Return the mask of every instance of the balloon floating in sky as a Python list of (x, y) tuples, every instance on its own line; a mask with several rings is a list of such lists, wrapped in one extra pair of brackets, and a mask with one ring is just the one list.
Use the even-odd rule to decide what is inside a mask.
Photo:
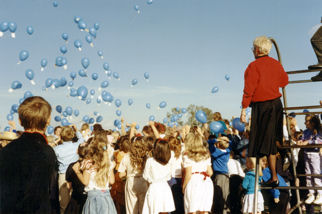
[(96, 90), (92, 89), (91, 88), (90, 93), (92, 96), (95, 95), (95, 91)]
[(27, 79), (29, 79), (32, 85), (35, 85), (35, 81), (33, 80), (34, 78), (34, 71), (32, 69), (28, 69), (25, 71), (25, 75)]
[(168, 118), (164, 118), (163, 121), (164, 124), (168, 123)]
[(86, 96), (87, 98), (88, 93), (88, 89), (84, 86), (80, 86), (77, 90), (77, 92), (79, 99), (81, 99), (85, 100)]
[(67, 42), (69, 37), (67, 33), (62, 33), (61, 37), (62, 37), (63, 40)]
[(227, 74), (226, 73), (225, 78), (228, 82), (230, 80), (230, 76)]
[(57, 1), (53, 1), (53, 7), (58, 7), (58, 2)]
[(12, 121), (13, 119), (13, 115), (12, 114), (8, 114), (6, 118), (7, 118), (8, 121)]
[(29, 35), (32, 35), (34, 32), (34, 30), (32, 26), (27, 26), (26, 31)]
[(41, 59), (40, 63), (41, 67), (41, 71), (45, 71), (44, 70), (48, 63), (47, 59), (43, 58), (44, 59)]
[(181, 111), (184, 115), (187, 111), (187, 109), (186, 108), (182, 108)]
[(133, 103), (133, 99), (129, 98), (131, 99), (128, 99), (128, 104), (130, 107)]
[(98, 52), (97, 50), (97, 55), (102, 59), (104, 59), (103, 52), (104, 51), (99, 50)]
[(245, 124), (240, 121), (240, 118), (234, 118), (232, 122), (232, 126), (240, 132), (243, 132), (245, 129)]
[(101, 90), (103, 88), (107, 88), (109, 85), (109, 83), (106, 79), (105, 81), (101, 82), (99, 90)]
[(96, 29), (94, 27), (90, 27), (92, 28), (89, 28), (89, 34), (94, 38), (96, 38), (97, 33), (96, 35)]
[(62, 113), (62, 106), (61, 105), (57, 105), (56, 107), (56, 111), (59, 113)]
[(99, 23), (95, 23), (94, 26), (95, 30), (99, 30), (100, 26)]
[(147, 0), (147, 4), (150, 5), (153, 3), (153, 0)]
[(78, 27), (81, 31), (85, 31), (83, 30), (88, 31), (87, 26), (87, 25), (84, 20), (83, 21), (82, 19), (78, 21)]
[(104, 64), (103, 62), (103, 70), (104, 68), (106, 75), (109, 70), (109, 64), (105, 62)]
[(120, 107), (122, 103), (120, 99), (116, 99), (115, 102), (115, 106), (119, 108)]
[(70, 91), (70, 96), (72, 97), (76, 97), (77, 95), (77, 90), (75, 88), (71, 88)]
[(22, 87), (22, 83), (21, 82), (16, 80), (17, 81), (13, 81), (11, 85), (11, 89), (10, 87), (9, 92), (13, 92), (11, 91), (19, 89)]
[(55, 129), (51, 126), (48, 126), (47, 128), (47, 132), (49, 135), (53, 134), (54, 130)]
[(219, 90), (220, 89), (216, 86), (212, 88), (211, 93), (217, 93)]
[(56, 56), (55, 66), (59, 67), (63, 67), (65, 71), (66, 69), (67, 71), (67, 59), (65, 57), (59, 56), (57, 58)]
[(27, 59), (28, 59), (29, 55), (29, 52), (26, 50), (22, 50), (21, 52), (20, 50), (19, 57), (19, 62), (16, 64), (19, 64)]
[(82, 42), (79, 40), (75, 40), (74, 43), (74, 47), (78, 49), (80, 51), (82, 51)]
[(103, 101), (111, 103), (112, 101), (113, 103), (114, 97), (110, 93), (104, 90), (104, 92), (103, 90), (101, 95), (103, 100)]
[(67, 106), (65, 110), (68, 116), (71, 116), (73, 114), (73, 110), (72, 107), (68, 106)]
[(9, 30), (11, 33), (11, 37), (14, 38), (16, 37), (15, 33), (17, 28), (17, 24), (14, 22), (9, 22), (8, 26)]
[(60, 51), (62, 54), (66, 54), (67, 52), (68, 51), (66, 46), (64, 45), (60, 47)]
[(89, 97), (86, 101), (86, 104), (90, 104), (92, 101), (91, 97), (90, 99)]
[(48, 88), (52, 86), (53, 82), (54, 81), (50, 78), (47, 78), (45, 81), (45, 87)]
[(165, 101), (162, 101), (161, 103), (160, 101), (159, 108), (164, 108), (168, 105), (167, 104)]
[(120, 77), (118, 73), (117, 72), (113, 72), (113, 77), (118, 80), (120, 80)]
[(91, 47), (94, 47), (93, 41), (93, 37), (91, 35), (87, 35), (86, 34), (85, 39), (88, 44), (90, 44)]
[(149, 121), (154, 121), (155, 120), (155, 116), (151, 115), (149, 118)]
[(98, 123), (102, 122), (103, 118), (101, 115), (96, 118), (96, 122)]
[(81, 17), (77, 16), (74, 17), (74, 22), (77, 24), (81, 19)]
[(7, 30), (8, 32), (9, 27), (9, 23), (5, 21), (4, 21), (0, 23), (0, 38), (3, 37), (4, 34)]
[(122, 113), (121, 112), (118, 108), (116, 111), (116, 115), (119, 116), (121, 116)]
[(56, 122), (60, 122), (61, 121), (61, 117), (59, 116), (55, 116), (54, 119)]
[(151, 108), (151, 104), (150, 103), (146, 103), (146, 108), (149, 109)]
[(85, 70), (89, 67), (90, 63), (90, 60), (88, 58), (84, 57), (83, 59), (82, 57), (81, 63), (83, 67)]
[(145, 72), (144, 74), (144, 78), (147, 82), (148, 81), (150, 77), (149, 73)]
[(133, 79), (131, 82), (131, 87), (135, 86), (136, 84), (137, 86), (138, 80), (137, 79)]
[(73, 81), (75, 79), (77, 75), (76, 72), (70, 72), (70, 77)]
[(93, 80), (97, 80), (99, 76), (98, 75), (97, 73), (92, 73), (92, 75), (91, 76)]
[(78, 109), (74, 109), (74, 113), (73, 111), (74, 115), (74, 116), (78, 117), (79, 115), (79, 110)]
[(11, 107), (11, 110), (15, 113), (19, 112), (18, 111), (19, 106), (17, 104), (13, 104)]
[(224, 127), (223, 127), (222, 123), (221, 123), (217, 121), (214, 121), (210, 123), (209, 126), (210, 132), (213, 134), (218, 134), (223, 132), (224, 131)]
[(135, 11), (139, 14), (140, 14), (140, 9), (139, 5), (135, 5), (134, 8)]
[(87, 74), (85, 70), (84, 69), (80, 69), (78, 72), (79, 76), (82, 77), (87, 77)]
[(195, 115), (196, 120), (201, 123), (206, 123), (207, 121), (207, 117), (205, 113), (201, 110), (198, 110)]

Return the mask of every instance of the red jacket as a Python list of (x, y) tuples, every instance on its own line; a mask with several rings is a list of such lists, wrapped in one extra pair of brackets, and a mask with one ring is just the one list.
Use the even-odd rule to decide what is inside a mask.
[(282, 96), (278, 89), (281, 87), (285, 87), (288, 83), (288, 75), (284, 70), (281, 64), (276, 60), (268, 56), (258, 57), (254, 62), (250, 63), (245, 72), (244, 77), (244, 87), (243, 94), (242, 107), (245, 108), (249, 106), (251, 102), (261, 102), (275, 99)]

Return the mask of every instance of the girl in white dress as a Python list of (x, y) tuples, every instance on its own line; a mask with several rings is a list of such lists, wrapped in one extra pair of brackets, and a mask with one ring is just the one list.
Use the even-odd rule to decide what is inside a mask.
[(186, 136), (185, 141), (185, 153), (183, 159), (183, 163), (185, 171), (184, 184), (183, 182), (184, 203), (185, 213), (198, 213), (204, 214), (210, 212), (212, 207), (214, 190), (213, 183), (210, 177), (212, 176), (213, 172), (211, 165), (211, 160), (209, 151), (207, 147), (203, 144), (203, 140), (201, 134), (197, 133), (190, 133)]
[(131, 145), (129, 153), (125, 154), (119, 166), (118, 170), (120, 178), (126, 177), (125, 191), (125, 195), (126, 213), (129, 214), (141, 214), (142, 212), (145, 196), (146, 192), (148, 188), (148, 183), (142, 176), (143, 171), (145, 164), (146, 157), (148, 152), (147, 149), (147, 144), (144, 139), (144, 137), (135, 137)]
[(148, 181), (149, 185), (145, 198), (143, 209), (143, 214), (159, 214), (168, 213), (174, 211), (175, 209), (174, 201), (170, 187), (167, 181), (171, 179), (172, 170), (171, 165), (169, 161), (171, 156), (169, 145), (167, 141), (160, 139), (155, 142), (153, 152), (153, 156), (147, 159), (143, 174), (143, 178)]

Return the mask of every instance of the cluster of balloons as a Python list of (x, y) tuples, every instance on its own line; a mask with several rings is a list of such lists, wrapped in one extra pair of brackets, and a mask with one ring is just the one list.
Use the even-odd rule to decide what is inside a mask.
[(17, 29), (17, 24), (14, 22), (10, 22), (4, 21), (0, 23), (0, 37), (3, 37), (5, 32), (10, 31), (11, 33), (11, 37), (14, 38), (16, 37), (15, 33)]

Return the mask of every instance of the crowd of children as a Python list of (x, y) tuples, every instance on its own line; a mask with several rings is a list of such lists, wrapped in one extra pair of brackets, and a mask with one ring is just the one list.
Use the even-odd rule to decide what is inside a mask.
[[(95, 124), (91, 132), (89, 124), (83, 124), (79, 130), (75, 125), (54, 128), (54, 136), (47, 136), (48, 144), (52, 147), (57, 159), (58, 166), (57, 173), (60, 213), (110, 213), (128, 214), (199, 213), (253, 213), (253, 202), (255, 182), (255, 158), (247, 158), (247, 144), (249, 136), (249, 126), (241, 133), (229, 125), (229, 121), (225, 123), (225, 131), (219, 134), (210, 133), (206, 123), (201, 127), (195, 126), (167, 127), (163, 124), (151, 121), (140, 132), (135, 129), (136, 123), (126, 124), (122, 119), (122, 129), (118, 131), (106, 130), (99, 124)], [(285, 213), (292, 202), (289, 197), (295, 198), (295, 194), (287, 190), (272, 189), (258, 191), (257, 213), (263, 212), (265, 208), (269, 213)], [(320, 118), (313, 115), (307, 115), (305, 124), (307, 129), (303, 131), (295, 130), (296, 120), (292, 120), (293, 128), (290, 134), (292, 142), (300, 145), (317, 144), (322, 144), (322, 134)], [(305, 174), (321, 174), (321, 149), (312, 148), (298, 151), (298, 163), (305, 161)], [(287, 159), (289, 154), (281, 150), (278, 171), (278, 186), (283, 187), (293, 183), (299, 183), (288, 176), (287, 171), (291, 169), (290, 163)], [(260, 172), (259, 182), (262, 186), (271, 179), (271, 174), (266, 157), (260, 159)], [(303, 198), (307, 204), (313, 204), (322, 205), (322, 191), (310, 190), (307, 197)], [(6, 150), (7, 144), (17, 136), (10, 134), (5, 138), (3, 133), (1, 139), (0, 162), (4, 156), (1, 152)], [(305, 179), (304, 185), (318, 187), (322, 187), (321, 178), (312, 176)], [(222, 121), (221, 114), (217, 112), (214, 119)], [(3, 206), (4, 200), (0, 205)]]

